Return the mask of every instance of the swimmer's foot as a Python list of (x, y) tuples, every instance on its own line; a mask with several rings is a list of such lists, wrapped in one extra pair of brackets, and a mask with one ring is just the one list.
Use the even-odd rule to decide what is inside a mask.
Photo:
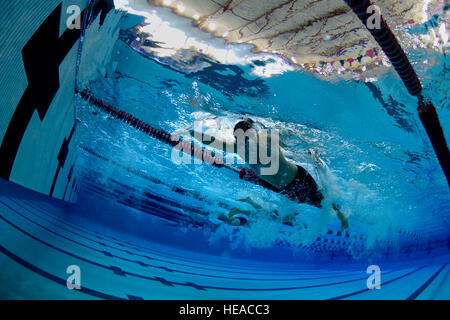
[(296, 223), (296, 219), (294, 215), (287, 215), (289, 216), (285, 216), (282, 221), (282, 224), (289, 226), (294, 226)]
[(341, 231), (343, 231), (349, 227), (348, 219), (340, 209), (340, 207), (334, 203), (332, 203), (333, 209), (336, 211), (337, 215), (337, 216), (341, 222)]

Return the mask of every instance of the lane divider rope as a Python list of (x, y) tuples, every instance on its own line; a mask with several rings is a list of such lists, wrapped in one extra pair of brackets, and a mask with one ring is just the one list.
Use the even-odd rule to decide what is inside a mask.
[(418, 109), (419, 117), (426, 131), (450, 188), (450, 153), (436, 109), (430, 101), (426, 101), (422, 94), (422, 85), (416, 73), (404, 51), (395, 36), (382, 16), (380, 18), (381, 24), (381, 28), (369, 28), (367, 24), (368, 20), (372, 15), (369, 9), (372, 5), (371, 0), (344, 0), (358, 17), (375, 39), (391, 62), (410, 94), (418, 97)]
[(239, 170), (231, 167), (225, 164), (222, 158), (197, 147), (191, 142), (183, 141), (160, 129), (157, 129), (150, 125), (138, 119), (132, 115), (107, 104), (95, 97), (93, 95), (89, 90), (85, 90), (81, 91), (76, 91), (80, 96), (90, 104), (98, 108), (114, 117), (159, 141), (185, 153), (191, 156), (201, 160), (206, 163), (214, 166), (218, 168), (225, 168), (233, 171), (239, 174), (240, 179), (259, 185), (276, 192), (275, 188), (271, 185), (257, 176), (253, 171), (243, 168)]

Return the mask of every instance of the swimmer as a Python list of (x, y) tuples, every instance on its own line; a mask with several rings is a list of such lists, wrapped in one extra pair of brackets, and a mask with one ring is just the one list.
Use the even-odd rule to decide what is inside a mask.
[[(265, 173), (272, 164), (263, 164), (258, 155), (261, 148), (264, 148), (267, 152), (266, 154), (273, 153), (273, 151), (268, 152), (273, 140), (277, 142), (278, 138), (267, 132), (262, 139), (260, 132), (252, 119), (246, 119), (237, 123), (234, 127), (233, 133), (235, 140), (231, 142), (229, 141), (223, 141), (216, 137), (209, 136), (207, 132), (201, 132), (195, 131), (195, 128), (187, 131), (194, 137), (202, 137), (201, 143), (208, 145), (221, 146), (221, 150), (231, 151), (246, 161), (253, 172), (242, 169), (240, 173), (241, 178), (245, 180), (251, 180), (254, 174), (263, 182), (263, 186), (271, 190), (284, 195), (291, 200), (300, 203), (305, 203), (316, 207), (321, 208), (324, 197), (314, 179), (306, 169), (287, 160), (278, 146), (274, 154), (267, 156), (277, 156), (278, 166), (278, 170), (269, 174)], [(337, 205), (333, 203), (333, 208), (341, 222), (342, 230), (348, 228), (348, 220)], [(236, 219), (232, 218), (235, 214), (230, 217), (226, 217), (234, 223), (239, 223)], [(244, 138), (239, 140), (242, 135), (244, 132)], [(249, 161), (249, 159), (256, 159), (256, 161)], [(178, 131), (176, 134), (182, 133), (182, 131)], [(252, 144), (257, 147), (251, 147)], [(249, 132), (254, 134), (247, 134)]]

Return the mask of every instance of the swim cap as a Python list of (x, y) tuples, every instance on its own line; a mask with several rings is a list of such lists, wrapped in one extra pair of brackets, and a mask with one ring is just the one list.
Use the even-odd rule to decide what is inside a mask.
[(233, 131), (235, 132), (236, 131), (239, 129), (241, 129), (245, 132), (251, 128), (253, 128), (254, 121), (252, 119), (248, 118), (248, 119), (238, 122), (235, 126)]

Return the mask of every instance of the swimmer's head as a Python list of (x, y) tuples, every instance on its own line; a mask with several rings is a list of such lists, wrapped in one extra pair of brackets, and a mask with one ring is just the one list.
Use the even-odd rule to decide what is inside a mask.
[(245, 132), (250, 129), (253, 128), (254, 122), (252, 119), (248, 118), (248, 119), (238, 122), (235, 126), (233, 131), (234, 133), (238, 130), (240, 129), (244, 131)]

